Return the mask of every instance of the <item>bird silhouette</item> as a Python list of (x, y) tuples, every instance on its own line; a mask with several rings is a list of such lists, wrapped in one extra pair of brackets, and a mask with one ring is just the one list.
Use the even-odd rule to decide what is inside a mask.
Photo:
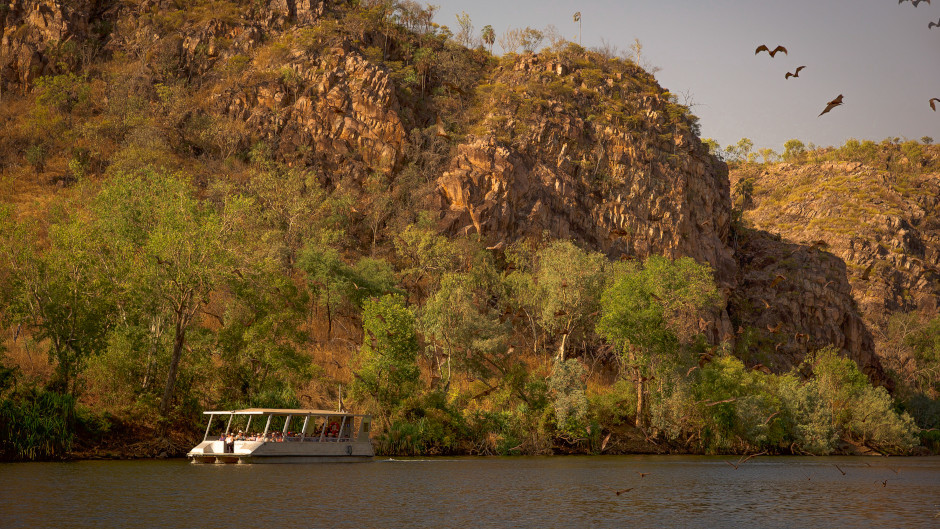
[(608, 489), (612, 491), (618, 496), (622, 494), (633, 490), (635, 488), (618, 489), (620, 490), (609, 488), (611, 487), (607, 487)]
[(773, 288), (782, 281), (786, 279), (782, 274), (777, 274), (775, 278), (772, 282), (769, 288)]
[(785, 75), (785, 79), (787, 80), (791, 77), (799, 77), (799, 73), (803, 68), (804, 70), (805, 66), (798, 66), (794, 73), (788, 72)]
[(760, 300), (764, 303), (765, 307), (765, 309), (770, 309), (771, 305), (770, 304), (767, 300), (763, 299)]
[(645, 477), (645, 476), (650, 474), (649, 472), (643, 473), (644, 472), (635, 471), (635, 473), (639, 474), (641, 478)]
[(917, 7), (919, 3), (924, 2), (928, 3), (928, 5), (930, 4), (930, 0), (911, 0), (913, 6), (916, 7)]
[(787, 49), (781, 45), (779, 45), (771, 51), (766, 45), (760, 45), (755, 51), (755, 55), (762, 51), (766, 51), (772, 57), (774, 57), (776, 53), (781, 52), (788, 55)]
[(928, 25), (928, 29), (933, 29), (931, 28), (940, 26), (940, 21), (939, 19), (937, 23), (931, 22)]
[(767, 329), (772, 333), (777, 333), (780, 329), (782, 325), (782, 322), (778, 322), (776, 326), (767, 325)]
[[(936, 111), (936, 107), (935, 102), (940, 102), (940, 98), (931, 98), (929, 101), (930, 106), (933, 111)], [(940, 25), (940, 24), (936, 24), (939, 25)]]
[(819, 117), (829, 112), (834, 108), (843, 104), (843, 95), (841, 94), (831, 101), (827, 103), (827, 105), (823, 111), (816, 117)]

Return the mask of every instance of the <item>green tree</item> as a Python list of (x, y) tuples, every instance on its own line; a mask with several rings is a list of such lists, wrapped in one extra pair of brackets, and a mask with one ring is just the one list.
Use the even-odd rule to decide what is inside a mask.
[(395, 247), (398, 258), (401, 277), (406, 288), (415, 293), (420, 300), (425, 297), (426, 292), (436, 290), (444, 274), (457, 271), (462, 262), (460, 249), (456, 243), (433, 229), (429, 219), (425, 218), (416, 223), (408, 226), (394, 239)]
[[(421, 311), (420, 318), (421, 330), (435, 354), (439, 375), (445, 387), (449, 384), (453, 367), (468, 373), (475, 378), (488, 382), (495, 378), (497, 385), (513, 374), (518, 360), (509, 344), (511, 327), (496, 307), (488, 302), (497, 296), (497, 280), (489, 273), (466, 272), (445, 274), (438, 290), (430, 296)], [(525, 401), (524, 393), (520, 394)]]
[(698, 322), (701, 313), (717, 303), (719, 297), (713, 281), (710, 268), (685, 257), (673, 261), (660, 256), (651, 256), (642, 267), (632, 262), (624, 263), (615, 274), (601, 298), (601, 318), (597, 325), (598, 332), (609, 340), (622, 354), (626, 365), (631, 369), (637, 393), (637, 409), (636, 426), (646, 424), (645, 393), (646, 382), (656, 375), (658, 370), (681, 364), (681, 344), (690, 342), (699, 329)]
[(601, 253), (583, 251), (570, 241), (554, 241), (536, 253), (530, 271), (523, 268), (508, 275), (506, 281), (512, 292), (510, 297), (523, 302), (523, 309), (536, 315), (537, 322), (548, 334), (561, 337), (557, 353), (558, 360), (564, 363), (568, 341), (583, 337), (593, 324), (590, 316), (599, 310), (600, 296), (604, 286), (606, 258)]
[(467, 47), (474, 47), (474, 38), (473, 33), (474, 27), (471, 20), (470, 15), (465, 12), (456, 15), (459, 28), (455, 37), (456, 41), (460, 44)]
[(767, 164), (775, 162), (779, 159), (779, 155), (772, 149), (769, 148), (759, 149), (759, 153), (763, 160), (763, 163)]
[(493, 45), (495, 41), (495, 31), (491, 25), (487, 25), (482, 28), (481, 37), (484, 43), (489, 46), (490, 54), (492, 51)]
[(803, 142), (797, 139), (789, 139), (784, 144), (784, 152), (782, 156), (784, 160), (791, 163), (801, 158), (806, 153), (806, 147)]
[(195, 197), (189, 184), (182, 174), (167, 174), (149, 170), (137, 175), (120, 175), (111, 180), (95, 198), (93, 209), (102, 221), (108, 242), (110, 255), (127, 266), (127, 277), (121, 286), (123, 295), (142, 312), (150, 312), (150, 318), (156, 320), (165, 314), (172, 327), (173, 336), (167, 375), (160, 406), (160, 414), (167, 417), (173, 404), (180, 363), (187, 348), (187, 334), (202, 309), (209, 303), (210, 295), (230, 268), (227, 264), (230, 259), (227, 242), (232, 226), (232, 209), (237, 209), (237, 199), (225, 205), (221, 214)]
[(722, 150), (719, 143), (715, 140), (711, 138), (706, 138), (702, 140), (703, 145), (705, 145), (708, 150), (709, 154), (715, 156), (722, 157)]
[(387, 295), (380, 298), (366, 300), (363, 318), (364, 340), (357, 357), (359, 368), (354, 372), (355, 378), (352, 388), (354, 396), (368, 395), (374, 400), (387, 427), (391, 425), (391, 418), (402, 404), (419, 392), (420, 372), (417, 363), (419, 346), (415, 325), (415, 314), (406, 306), (402, 297), (397, 295)]
[[(10, 225), (12, 219), (8, 213), (2, 222), (8, 225), (3, 228), (4, 238), (21, 246), (13, 246), (6, 262), (11, 290), (7, 292), (15, 322), (30, 330), (35, 341), (48, 343), (48, 354), (55, 371), (49, 386), (57, 392), (75, 396), (78, 391), (78, 378), (89, 358), (105, 349), (109, 330), (114, 324), (117, 311), (112, 272), (102, 257), (100, 233), (88, 227), (89, 221), (77, 211), (69, 215), (61, 211), (48, 228), (48, 245), (34, 246), (39, 239), (36, 233)], [(76, 204), (62, 204), (64, 209), (75, 210)]]
[(522, 32), (522, 36), (520, 44), (524, 51), (531, 53), (538, 49), (544, 38), (543, 32), (527, 26)]

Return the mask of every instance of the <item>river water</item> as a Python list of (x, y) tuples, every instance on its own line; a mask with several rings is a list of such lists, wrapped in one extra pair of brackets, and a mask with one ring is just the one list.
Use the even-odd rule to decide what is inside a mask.
[(0, 464), (0, 528), (11, 528), (198, 527), (231, 528), (333, 527), (337, 528), (388, 527), (466, 528), (487, 527), (583, 528), (596, 527), (893, 527), (940, 527), (940, 458), (756, 457), (734, 468), (735, 457), (665, 456), (600, 457), (377, 459), (371, 463), (279, 465), (192, 465), (183, 460)]

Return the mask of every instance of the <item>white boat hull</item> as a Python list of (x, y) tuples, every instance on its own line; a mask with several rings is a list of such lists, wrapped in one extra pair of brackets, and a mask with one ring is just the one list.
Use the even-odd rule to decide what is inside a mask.
[(359, 462), (372, 460), (374, 453), (371, 442), (298, 441), (286, 442), (238, 441), (234, 442), (234, 452), (225, 453), (223, 441), (204, 441), (192, 449), (187, 455), (193, 463), (237, 464), (258, 463), (294, 463), (317, 462)]

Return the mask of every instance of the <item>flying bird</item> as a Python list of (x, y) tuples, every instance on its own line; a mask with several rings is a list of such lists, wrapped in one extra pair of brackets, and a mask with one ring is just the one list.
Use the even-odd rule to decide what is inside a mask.
[(618, 490), (607, 487), (610, 490), (614, 492), (618, 496), (622, 494), (633, 490), (635, 488), (630, 488), (622, 489)]
[(833, 465), (834, 467), (841, 472), (841, 473), (844, 477), (846, 474), (846, 472), (841, 469), (838, 465), (834, 464)]
[(645, 477), (646, 475), (650, 474), (649, 472), (643, 473), (644, 472), (635, 471), (635, 473), (639, 474), (641, 478)]
[(937, 23), (931, 22), (928, 25), (928, 29), (933, 29), (931, 28), (940, 26), (940, 21), (939, 19)]
[(794, 73), (787, 72), (785, 76), (785, 80), (787, 80), (791, 77), (799, 77), (799, 73), (803, 68), (804, 70), (805, 66), (798, 66)]
[(779, 45), (771, 51), (766, 45), (760, 45), (755, 51), (755, 55), (762, 51), (766, 51), (773, 58), (775, 54), (782, 51), (784, 54), (788, 54), (787, 49), (781, 45)]
[(930, 0), (911, 0), (913, 6), (916, 7), (917, 7), (919, 3), (924, 2), (928, 3), (928, 5), (930, 4)]
[(782, 281), (783, 281), (787, 278), (785, 276), (781, 274), (777, 274), (775, 278), (772, 282), (769, 288), (773, 288)]
[(933, 111), (936, 111), (936, 107), (935, 102), (940, 102), (940, 98), (931, 98), (929, 101), (930, 106)]
[(777, 333), (780, 329), (782, 325), (782, 322), (778, 322), (776, 326), (767, 325), (767, 329), (772, 333)]
[(843, 95), (841, 94), (831, 101), (827, 103), (826, 108), (816, 117), (819, 117), (829, 112), (834, 108), (843, 104)]

